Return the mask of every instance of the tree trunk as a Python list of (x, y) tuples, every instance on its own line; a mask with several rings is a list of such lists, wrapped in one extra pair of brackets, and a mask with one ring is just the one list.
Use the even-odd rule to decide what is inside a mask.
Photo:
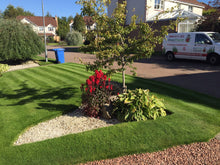
[(124, 57), (122, 57), (122, 70), (123, 68), (122, 74), (123, 88), (123, 93), (126, 93), (127, 92), (127, 88), (125, 82), (125, 67), (124, 69), (125, 65), (124, 62), (125, 64), (124, 59)]
[(124, 69), (122, 73), (123, 87), (123, 92), (126, 92), (127, 90), (127, 88), (125, 84), (125, 71)]

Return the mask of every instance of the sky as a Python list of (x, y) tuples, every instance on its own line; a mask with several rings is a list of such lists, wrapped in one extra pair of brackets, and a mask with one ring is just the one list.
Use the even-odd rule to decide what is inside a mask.
[[(78, 0), (43, 0), (44, 8), (44, 14), (46, 15), (48, 11), (54, 18), (54, 16), (63, 17), (75, 16), (76, 14), (81, 12), (80, 10), (81, 6), (74, 3)], [(7, 7), (7, 6), (11, 4), (12, 5), (15, 7), (20, 7), (24, 9), (26, 11), (31, 11), (29, 12), (34, 13), (35, 16), (42, 16), (42, 0), (0, 0), (0, 11), (3, 12)], [(203, 2), (208, 3), (209, 0), (198, 0), (199, 2)]]
[[(74, 3), (78, 0), (43, 0), (44, 8), (44, 14), (46, 15), (48, 11), (54, 18), (54, 16), (63, 17), (75, 16), (76, 14), (81, 12), (80, 10), (81, 6)], [(42, 0), (0, 0), (0, 11), (3, 12), (7, 7), (7, 6), (11, 4), (12, 5), (15, 7), (20, 7), (24, 9), (26, 11), (31, 11), (29, 12), (34, 13), (35, 16), (42, 16)]]

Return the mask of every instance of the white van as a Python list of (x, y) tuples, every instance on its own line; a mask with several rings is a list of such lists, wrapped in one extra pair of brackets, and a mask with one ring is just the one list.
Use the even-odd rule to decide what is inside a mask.
[(175, 59), (175, 58), (188, 59), (203, 60), (207, 60), (210, 64), (214, 65), (218, 63), (220, 60), (220, 34), (216, 32), (189, 32), (187, 33), (169, 33), (166, 37), (163, 42), (163, 53), (167, 56), (167, 60), (171, 61)]

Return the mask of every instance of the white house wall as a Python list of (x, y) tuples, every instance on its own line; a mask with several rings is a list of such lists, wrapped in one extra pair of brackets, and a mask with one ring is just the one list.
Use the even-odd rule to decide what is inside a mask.
[[(24, 18), (24, 19), (21, 20), (21, 22), (25, 24), (29, 24), (37, 34), (41, 34), (44, 33), (44, 30), (42, 30), (43, 26), (38, 26), (32, 23), (28, 20)], [(45, 27), (45, 32), (48, 33), (53, 34), (51, 35), (56, 35), (56, 28), (52, 26), (54, 25), (49, 24), (49, 25)], [(50, 32), (49, 28), (53, 28), (52, 32), (51, 30)]]
[(127, 14), (127, 18), (126, 23), (129, 24), (131, 23), (131, 19), (133, 15), (134, 15), (138, 16), (138, 20), (143, 20), (141, 21), (145, 22), (146, 14), (146, 0), (135, 0), (137, 1), (131, 0), (127, 0), (127, 9), (128, 13)]
[[(148, 21), (149, 20), (161, 12), (161, 11), (169, 9), (174, 8), (174, 10), (181, 9), (185, 9), (183, 10), (189, 11), (189, 6), (191, 6), (193, 7), (193, 11), (192, 12), (194, 13), (202, 16), (203, 8), (203, 7), (197, 5), (180, 2), (178, 2), (175, 0), (164, 0), (164, 8), (162, 9), (154, 9), (155, 0), (127, 0), (127, 12), (128, 10), (127, 19), (127, 23), (128, 25), (131, 21), (131, 18), (134, 14), (144, 21)], [(108, 14), (109, 18), (111, 16), (114, 9), (117, 6), (118, 0), (112, 0), (111, 3), (108, 8)], [(132, 10), (135, 8), (135, 11)], [(179, 8), (178, 6), (179, 4)]]
[(35, 25), (26, 19), (25, 18), (21, 20), (22, 23), (27, 24), (28, 24), (32, 27), (33, 31), (36, 31), (34, 32), (38, 33), (38, 26)]
[(203, 9), (202, 8), (194, 7), (193, 7), (193, 13), (200, 15), (202, 15), (203, 11)]
[(109, 4), (108, 9), (108, 17), (111, 17), (114, 10), (117, 6), (118, 0), (111, 0), (111, 4)]

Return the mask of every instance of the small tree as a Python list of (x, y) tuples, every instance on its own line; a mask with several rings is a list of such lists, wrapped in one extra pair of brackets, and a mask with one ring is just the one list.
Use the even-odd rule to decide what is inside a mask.
[(34, 14), (29, 11), (24, 11), (24, 9), (19, 7), (16, 8), (12, 5), (8, 5), (4, 12), (3, 13), (3, 17), (6, 19), (14, 19), (18, 16), (20, 15), (29, 16), (34, 16)]
[(75, 18), (74, 16), (73, 25), (72, 26), (75, 31), (80, 31), (78, 32), (84, 33), (86, 29), (86, 27), (85, 22), (82, 16), (78, 14), (76, 14)]
[[(90, 31), (86, 34), (86, 38), (90, 41), (90, 44), (82, 47), (83, 52), (95, 52), (97, 59), (93, 64), (89, 63), (87, 66), (87, 69), (92, 70), (103, 68), (103, 67), (108, 69), (108, 74), (110, 74), (118, 72), (122, 72), (123, 88), (126, 89), (125, 82), (125, 71), (127, 66), (133, 68), (132, 65), (133, 61), (143, 58), (149, 58), (152, 54), (156, 45), (162, 42), (169, 29), (174, 27), (173, 24), (168, 26), (162, 26), (157, 36), (158, 30), (152, 29), (150, 25), (141, 21), (137, 24), (137, 16), (132, 16), (130, 25), (126, 25), (126, 0), (122, 3), (118, 3), (113, 13), (112, 17), (107, 17), (106, 12), (107, 5), (111, 2), (108, 0), (81, 0), (77, 3), (80, 3), (86, 7), (90, 11), (94, 11), (93, 16), (93, 20), (95, 20), (97, 25), (95, 31)], [(131, 37), (132, 32), (136, 34), (135, 37)], [(118, 67), (112, 65), (116, 63)], [(85, 12), (88, 10), (82, 10)]]
[(18, 21), (13, 20), (9, 20), (5, 19), (7, 20), (0, 20), (0, 61), (25, 61), (31, 59), (44, 51), (44, 46), (42, 41), (40, 37), (34, 32), (32, 28), (27, 25), (25, 25)]
[(65, 38), (68, 32), (70, 31), (69, 22), (68, 22), (66, 17), (61, 17), (63, 18), (58, 17), (58, 23), (59, 27), (57, 31), (56, 30), (57, 35), (59, 35), (61, 39), (61, 40), (65, 40)]

